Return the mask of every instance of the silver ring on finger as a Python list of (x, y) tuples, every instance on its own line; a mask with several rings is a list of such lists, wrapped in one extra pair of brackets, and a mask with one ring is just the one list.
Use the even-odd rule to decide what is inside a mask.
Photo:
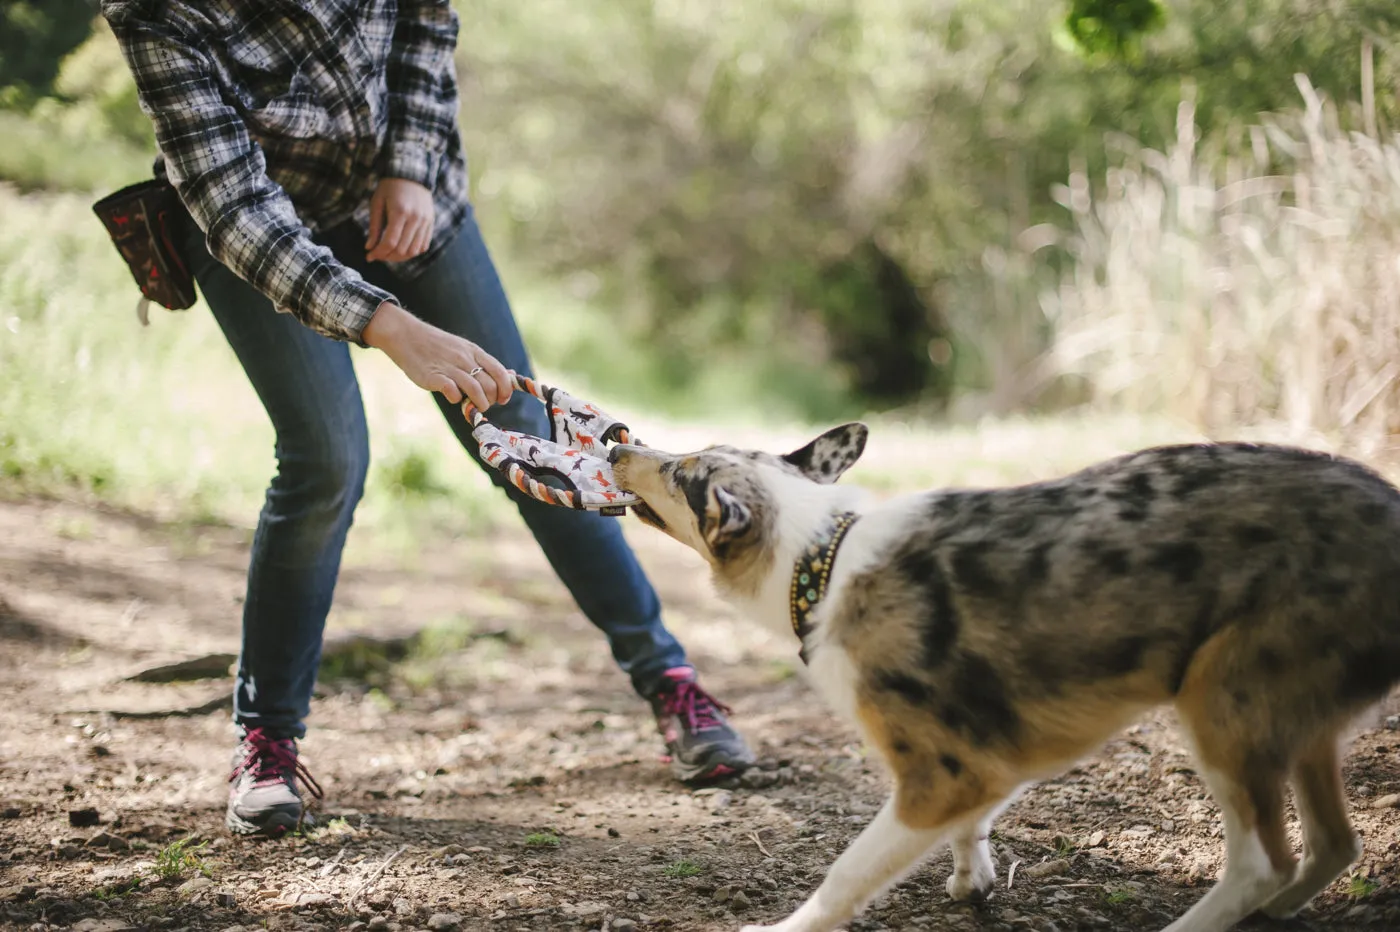
[(470, 370), (467, 374), (473, 377), (480, 373), (484, 372), (484, 367), (479, 366)]

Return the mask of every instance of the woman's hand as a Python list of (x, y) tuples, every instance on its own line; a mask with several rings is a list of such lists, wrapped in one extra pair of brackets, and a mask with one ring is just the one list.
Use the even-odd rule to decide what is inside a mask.
[(380, 349), (419, 387), (432, 392), (441, 392), (451, 403), (458, 404), (465, 398), (482, 411), (509, 399), (512, 393), (510, 373), (500, 362), (473, 343), (428, 324), (392, 302), (383, 302), (362, 331), (361, 337), (367, 345)]
[(428, 249), (433, 235), (435, 210), (431, 191), (417, 182), (405, 179), (388, 177), (380, 180), (370, 201), (370, 221), (366, 245), (366, 261), (402, 262), (422, 254)]

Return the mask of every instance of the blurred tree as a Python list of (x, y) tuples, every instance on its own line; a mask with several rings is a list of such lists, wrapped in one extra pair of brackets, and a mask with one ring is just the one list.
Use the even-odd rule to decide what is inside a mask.
[(98, 11), (97, 0), (4, 0), (0, 5), (0, 89), (6, 89), (11, 102), (31, 101), (49, 92), (64, 56), (82, 43), (91, 33), (92, 22)]

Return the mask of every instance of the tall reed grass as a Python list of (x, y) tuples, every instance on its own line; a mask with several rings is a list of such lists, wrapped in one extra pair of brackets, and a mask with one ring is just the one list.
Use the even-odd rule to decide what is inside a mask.
[(1189, 101), (1179, 109), (1177, 140), (1168, 152), (1158, 152), (1120, 143), (1125, 157), (1097, 184), (1079, 172), (1059, 194), (1073, 216), (1072, 267), (1043, 304), (1057, 332), (1050, 359), (1054, 372), (1085, 377), (1094, 403), (1106, 409), (1153, 413), (1183, 420), (1214, 437), (1253, 428), (1293, 440), (1325, 443), (1360, 455), (1393, 458), (1400, 425), (1400, 136), (1382, 136), (1368, 119), (1367, 132), (1345, 132), (1337, 113), (1301, 75), (1296, 80), (1305, 105), (1298, 112), (1263, 120), (1211, 152), (1199, 142)]

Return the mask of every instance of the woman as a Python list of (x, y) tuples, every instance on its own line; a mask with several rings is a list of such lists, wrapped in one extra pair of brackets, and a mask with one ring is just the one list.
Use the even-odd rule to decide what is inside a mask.
[[(233, 713), (242, 737), (234, 760), (227, 823), (237, 833), (280, 834), (302, 819), (296, 742), (303, 734), (341, 555), (368, 466), (367, 432), (348, 342), (377, 348), (433, 397), (466, 451), (477, 454), (458, 404), (467, 397), (503, 426), (539, 435), (548, 429), (541, 407), (511, 393), (506, 368), (529, 374), (530, 363), (507, 299), (473, 216), (457, 122), (458, 102), (453, 57), (459, 24), (448, 0), (283, 0), (254, 4), (220, 0), (104, 0), (103, 9), (136, 80), (143, 109), (155, 124), (158, 176), (168, 179), (190, 214), (181, 254), (275, 426), (278, 467), (267, 494), (252, 547)], [(651, 702), (679, 778), (696, 782), (744, 770), (753, 756), (698, 680), (682, 648), (661, 622), (658, 598), (613, 520), (536, 503), (507, 488), (543, 551), (586, 615), (608, 638), (614, 657), (639, 694)]]

